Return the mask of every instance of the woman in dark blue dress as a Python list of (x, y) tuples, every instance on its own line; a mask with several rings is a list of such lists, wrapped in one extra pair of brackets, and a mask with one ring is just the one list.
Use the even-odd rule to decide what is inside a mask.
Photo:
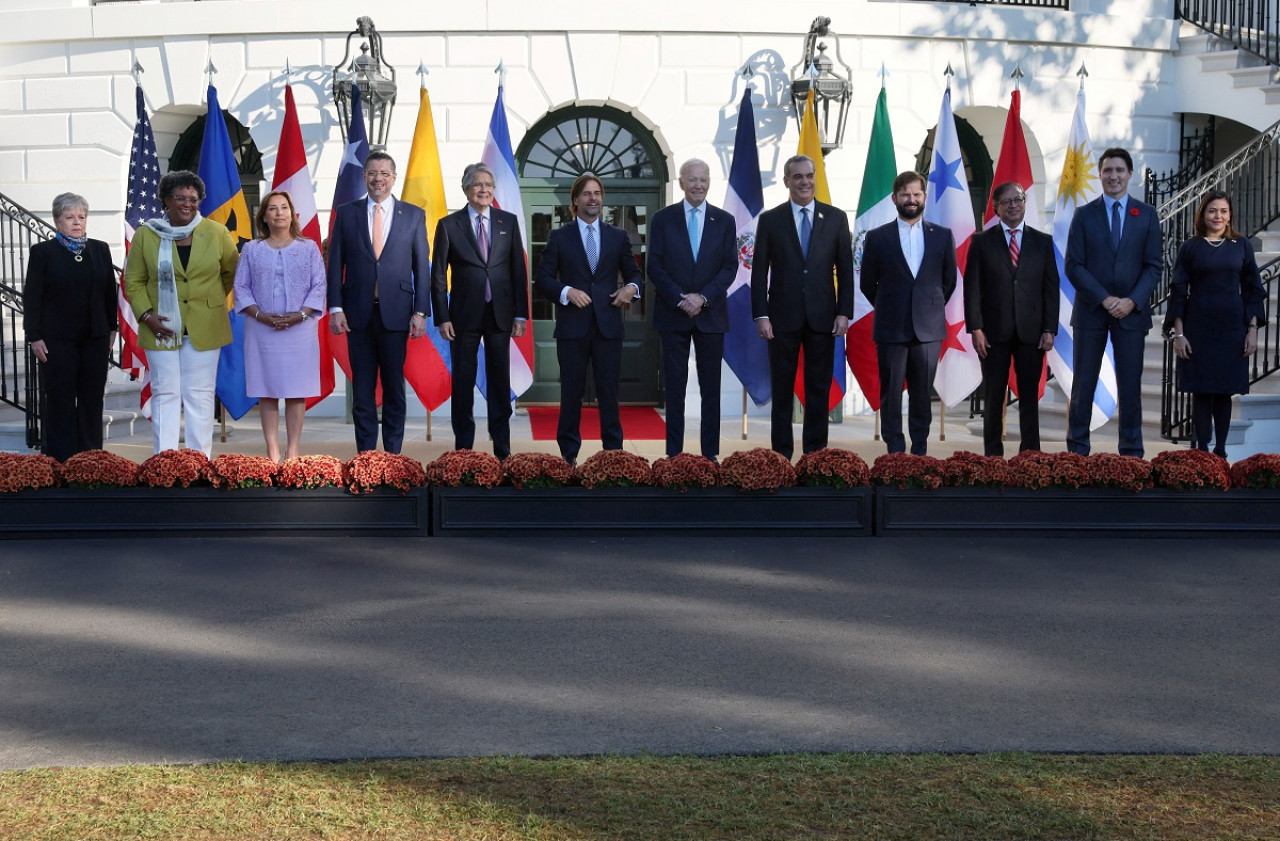
[(1186, 241), (1179, 250), (1171, 283), (1166, 323), (1172, 327), (1173, 348), (1177, 359), (1177, 387), (1180, 392), (1193, 394), (1194, 447), (1208, 451), (1211, 429), (1216, 429), (1213, 453), (1226, 458), (1226, 439), (1232, 411), (1231, 396), (1249, 392), (1248, 358), (1257, 348), (1257, 327), (1265, 322), (1265, 295), (1252, 246), (1232, 226), (1232, 201), (1227, 193), (1216, 189), (1204, 195), (1196, 214), (1196, 237)]

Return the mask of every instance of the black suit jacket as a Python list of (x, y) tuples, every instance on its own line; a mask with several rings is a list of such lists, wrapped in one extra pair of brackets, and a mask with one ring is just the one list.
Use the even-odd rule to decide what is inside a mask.
[[(655, 212), (649, 227), (647, 273), (654, 286), (654, 328), (661, 332), (691, 332), (695, 327), (703, 333), (724, 333), (730, 329), (725, 296), (737, 273), (736, 224), (734, 217), (717, 207), (704, 202), (703, 229), (696, 262), (689, 242), (687, 221), (682, 201)], [(691, 319), (679, 308), (683, 294), (698, 293), (708, 300), (697, 318)]]
[(1020, 238), (1019, 264), (1014, 270), (1002, 223), (998, 223), (973, 237), (970, 243), (965, 273), (965, 307), (966, 329), (971, 332), (981, 329), (989, 342), (1010, 342), (1016, 340), (1023, 344), (1037, 345), (1043, 333), (1057, 334), (1060, 295), (1059, 280), (1052, 237), (1024, 224)]
[(379, 304), (383, 326), (390, 331), (408, 331), (411, 316), (415, 311), (430, 315), (430, 287), (431, 267), (425, 227), (425, 213), (419, 206), (394, 200), (393, 220), (379, 260), (374, 259), (368, 224), (367, 198), (362, 198), (339, 207), (329, 243), (327, 272), (328, 276), (327, 300), (330, 306), (341, 306), (351, 329), (365, 329), (371, 320), (376, 282), (380, 298)]
[(1154, 207), (1130, 196), (1127, 200), (1127, 209), (1118, 251), (1111, 246), (1109, 221), (1104, 198), (1100, 197), (1077, 209), (1071, 220), (1064, 270), (1077, 291), (1071, 322), (1073, 327), (1106, 329), (1112, 319), (1100, 304), (1109, 296), (1128, 297), (1135, 303), (1135, 309), (1118, 323), (1121, 329), (1147, 331), (1152, 327), (1150, 299), (1162, 273), (1162, 240), (1158, 216)]
[(945, 306), (957, 283), (957, 267), (953, 235), (949, 229), (929, 222), (920, 222), (924, 227), (924, 254), (918, 274), (913, 278), (903, 252), (896, 220), (869, 231), (865, 237), (861, 268), (860, 289), (875, 308), (873, 340), (879, 343), (935, 342), (945, 339), (947, 332)]
[(432, 251), (432, 298), (436, 325), (453, 322), (455, 331), (477, 332), (481, 330), (486, 303), (484, 299), (486, 282), (490, 284), (495, 321), (503, 331), (510, 332), (515, 318), (529, 318), (528, 279), (524, 248), (517, 219), (513, 214), (493, 207), (489, 209), (490, 248), (487, 262), (482, 259), (468, 210), (466, 206), (441, 220), (437, 226)]
[[(610, 295), (626, 283), (634, 283), (643, 291), (643, 282), (627, 232), (600, 221), (598, 225), (601, 243), (596, 272), (591, 272), (576, 218), (550, 234), (538, 267), (535, 281), (540, 291), (556, 304), (555, 338), (580, 339), (589, 337), (593, 314), (602, 337), (621, 339), (623, 335), (623, 309), (613, 306)], [(591, 306), (584, 308), (560, 304), (560, 297), (564, 285), (586, 291), (592, 299)]]
[(118, 320), (115, 277), (109, 248), (105, 242), (89, 239), (82, 253), (90, 268), (92, 283), (86, 288), (80, 284), (79, 273), (70, 273), (75, 264), (75, 256), (55, 240), (44, 241), (31, 246), (23, 295), (24, 331), (28, 342), (49, 339), (75, 340), (78, 321), (76, 313), (88, 297), (89, 323), (89, 337), (102, 337), (117, 329)]
[(814, 201), (815, 210), (808, 259), (803, 254), (789, 201), (761, 214), (757, 224), (751, 279), (752, 317), (768, 317), (775, 332), (800, 332), (806, 324), (815, 332), (831, 332), (836, 315), (853, 316), (853, 250), (847, 214), (838, 208)]

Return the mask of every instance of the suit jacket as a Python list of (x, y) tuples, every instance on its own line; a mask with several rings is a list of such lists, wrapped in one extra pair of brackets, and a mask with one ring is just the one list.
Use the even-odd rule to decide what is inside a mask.
[[(206, 218), (201, 221), (192, 234), (192, 245), (187, 267), (183, 267), (175, 245), (173, 260), (182, 323), (195, 349), (203, 351), (226, 346), (232, 339), (227, 298), (233, 287), (239, 254), (235, 240), (224, 225)], [(159, 295), (158, 266), (159, 235), (144, 225), (138, 229), (131, 244), (125, 274), (126, 293), (135, 315), (140, 316), (148, 310), (156, 310)], [(155, 336), (148, 326), (139, 322), (139, 345), (146, 350), (156, 350)]]
[(983, 330), (988, 342), (1010, 342), (1016, 340), (1023, 344), (1037, 345), (1043, 333), (1057, 334), (1060, 292), (1059, 280), (1052, 238), (1048, 234), (1024, 225), (1020, 237), (1019, 263), (1015, 271), (1005, 237), (1003, 224), (999, 223), (977, 235), (971, 240), (965, 272), (965, 315), (968, 332)]
[(1148, 331), (1152, 325), (1150, 299), (1162, 273), (1161, 234), (1155, 207), (1129, 196), (1119, 249), (1113, 249), (1105, 201), (1101, 196), (1075, 211), (1070, 227), (1064, 269), (1076, 292), (1071, 323), (1073, 327), (1105, 329), (1112, 320), (1101, 304), (1109, 296), (1127, 297), (1134, 301), (1135, 309), (1118, 323), (1122, 329)]
[[(657, 211), (650, 221), (648, 246), (647, 273), (654, 286), (655, 296), (653, 323), (657, 331), (690, 333), (694, 328), (707, 333), (724, 333), (730, 329), (725, 297), (737, 274), (736, 223), (734, 217), (723, 210), (704, 202), (703, 229), (696, 261), (690, 245), (683, 201)], [(706, 305), (696, 318), (691, 319), (679, 308), (682, 294), (698, 293), (706, 298)]]
[(524, 248), (517, 219), (513, 214), (493, 207), (489, 209), (490, 248), (487, 262), (482, 259), (468, 210), (465, 206), (441, 220), (437, 226), (432, 251), (432, 299), (436, 325), (452, 322), (456, 331), (477, 332), (481, 330), (485, 308), (485, 285), (489, 282), (495, 319), (502, 331), (510, 331), (515, 318), (529, 318), (528, 279)]
[(957, 284), (957, 268), (954, 240), (950, 229), (928, 222), (920, 222), (924, 227), (924, 254), (918, 274), (913, 277), (902, 249), (896, 220), (868, 231), (864, 240), (860, 285), (862, 292), (875, 309), (873, 339), (878, 343), (934, 342), (944, 340), (947, 334), (945, 307)]
[[(538, 289), (556, 304), (555, 338), (578, 339), (589, 337), (593, 314), (603, 337), (621, 339), (623, 335), (623, 316), (621, 308), (613, 306), (610, 295), (626, 283), (634, 283), (643, 290), (643, 280), (633, 254), (629, 236), (621, 229), (599, 221), (600, 249), (596, 272), (591, 273), (576, 218), (550, 234), (538, 267), (535, 280)], [(590, 307), (580, 309), (572, 304), (561, 305), (560, 298), (563, 286), (570, 286), (587, 292), (592, 300)]]
[(110, 251), (105, 241), (87, 240), (82, 253), (92, 281), (87, 288), (82, 285), (82, 272), (74, 272), (75, 256), (55, 240), (39, 242), (31, 247), (23, 293), (23, 321), (26, 340), (32, 342), (49, 338), (69, 340), (77, 340), (78, 309), (88, 303), (89, 337), (100, 338), (117, 329), (116, 285)]
[(752, 318), (768, 317), (775, 331), (798, 332), (806, 325), (815, 332), (831, 332), (836, 315), (853, 316), (853, 250), (847, 214), (838, 208), (815, 201), (809, 256), (804, 257), (789, 201), (761, 214), (757, 224), (751, 279)]
[(430, 315), (430, 270), (429, 247), (426, 240), (425, 213), (420, 207), (398, 200), (394, 201), (393, 220), (379, 260), (374, 259), (369, 230), (367, 198), (362, 198), (339, 207), (329, 244), (327, 273), (328, 277), (328, 306), (341, 306), (350, 328), (366, 329), (372, 317), (375, 282), (378, 288), (382, 324), (389, 331), (407, 331), (414, 311)]
[(235, 285), (235, 310), (241, 313), (250, 306), (257, 306), (268, 312), (272, 312), (276, 264), (278, 257), (282, 254), (284, 262), (285, 312), (300, 311), (304, 307), (323, 314), (325, 308), (326, 280), (324, 263), (318, 246), (310, 240), (300, 239), (279, 252), (263, 239), (257, 239), (245, 244), (237, 270)]

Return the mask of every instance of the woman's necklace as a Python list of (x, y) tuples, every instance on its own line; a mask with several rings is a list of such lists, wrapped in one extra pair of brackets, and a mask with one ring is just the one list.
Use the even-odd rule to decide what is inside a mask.
[(1211, 247), (1216, 248), (1221, 247), (1222, 244), (1227, 241), (1225, 238), (1211, 239), (1207, 235), (1204, 239)]
[(267, 241), (274, 248), (278, 250), (288, 247), (293, 242), (293, 237), (290, 235), (289, 237), (283, 240), (279, 240), (273, 237), (269, 237)]

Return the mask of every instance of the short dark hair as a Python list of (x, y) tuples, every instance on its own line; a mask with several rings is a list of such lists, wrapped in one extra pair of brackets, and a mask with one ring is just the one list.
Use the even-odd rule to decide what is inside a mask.
[(1134, 168), (1133, 162), (1130, 153), (1122, 148), (1114, 147), (1107, 149), (1100, 155), (1098, 165), (1099, 170), (1101, 170), (1103, 161), (1109, 158), (1118, 158), (1124, 161), (1129, 171), (1132, 172)]
[(587, 182), (592, 181), (596, 182), (600, 189), (602, 198), (603, 198), (605, 191), (603, 183), (600, 178), (593, 173), (589, 172), (584, 172), (575, 179), (571, 187), (571, 205), (576, 205), (577, 198), (584, 189)]
[(1018, 181), (1009, 181), (1001, 184), (994, 188), (992, 196), (993, 203), (998, 203), (1004, 199), (1007, 194), (1015, 190), (1025, 196), (1025, 190)]
[(1201, 200), (1195, 215), (1195, 235), (1202, 237), (1207, 236), (1208, 230), (1204, 217), (1209, 204), (1215, 201), (1226, 200), (1231, 217), (1228, 222), (1225, 237), (1232, 240), (1240, 239), (1241, 235), (1234, 227), (1234, 209), (1231, 197), (1227, 192), (1219, 189), (1215, 189), (1207, 192)]
[(384, 151), (374, 151), (368, 155), (361, 171), (367, 171), (370, 162), (378, 160), (385, 160), (389, 162), (393, 173), (396, 173), (396, 166), (394, 158), (389, 154)]
[(894, 195), (909, 184), (915, 182), (919, 182), (922, 188), (926, 187), (926, 180), (924, 176), (917, 172), (908, 170), (900, 173), (895, 177), (892, 187), (892, 191)]
[(168, 173), (161, 177), (157, 190), (157, 196), (163, 206), (177, 189), (194, 186), (201, 201), (206, 197), (206, 188), (202, 179), (196, 174), (187, 170), (177, 170)]

